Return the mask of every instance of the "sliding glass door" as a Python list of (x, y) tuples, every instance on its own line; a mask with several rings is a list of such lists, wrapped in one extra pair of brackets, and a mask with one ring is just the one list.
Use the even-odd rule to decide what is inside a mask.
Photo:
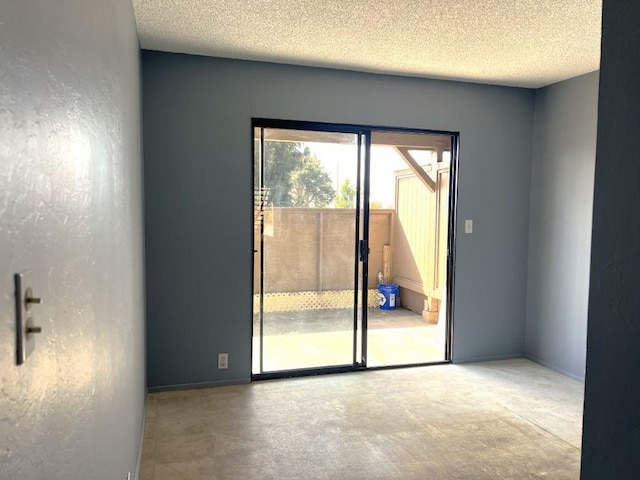
[(361, 127), (254, 119), (254, 197), (253, 372), (255, 376), (295, 374), (300, 372), (352, 370), (370, 367), (432, 363), (448, 360), (450, 314), (445, 306), (450, 262), (449, 247), (452, 203), (449, 196), (452, 135), (382, 130)]
[(451, 135), (430, 133), (410, 133), (399, 131), (373, 131), (369, 175), (369, 183), (370, 278), (377, 272), (381, 281), (369, 282), (370, 288), (378, 288), (381, 304), (369, 310), (367, 329), (367, 366), (374, 367), (442, 362), (447, 359), (446, 344), (448, 319), (446, 296), (449, 228), (449, 196)]
[(253, 372), (259, 373), (341, 366), (352, 366), (357, 362), (356, 351), (358, 264), (360, 225), (360, 215), (357, 207), (363, 137), (358, 133), (255, 127), (254, 132), (255, 151), (254, 186), (255, 197), (254, 208), (254, 331)]

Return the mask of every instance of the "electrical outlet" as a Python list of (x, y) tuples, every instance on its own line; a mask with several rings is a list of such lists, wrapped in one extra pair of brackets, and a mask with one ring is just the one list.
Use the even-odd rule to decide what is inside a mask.
[(218, 369), (227, 369), (228, 367), (228, 353), (222, 353), (218, 354)]

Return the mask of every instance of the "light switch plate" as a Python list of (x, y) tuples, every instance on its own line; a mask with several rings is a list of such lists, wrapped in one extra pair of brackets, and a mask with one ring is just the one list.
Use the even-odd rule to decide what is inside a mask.
[(473, 220), (468, 219), (464, 221), (465, 234), (469, 234), (473, 233)]
[(14, 274), (15, 292), (16, 326), (16, 361), (17, 365), (23, 364), (29, 356), (35, 349), (35, 335), (28, 332), (28, 328), (34, 326), (32, 306), (26, 302), (26, 297), (30, 295), (31, 290), (25, 287), (25, 274)]

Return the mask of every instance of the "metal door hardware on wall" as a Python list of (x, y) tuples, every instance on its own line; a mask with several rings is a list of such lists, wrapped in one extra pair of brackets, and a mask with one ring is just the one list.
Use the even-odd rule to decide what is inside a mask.
[(17, 365), (23, 364), (35, 348), (35, 334), (42, 332), (41, 326), (36, 326), (34, 315), (33, 306), (41, 303), (41, 299), (34, 296), (31, 287), (25, 287), (24, 274), (15, 274), (14, 278), (15, 284), (16, 331), (16, 359)]

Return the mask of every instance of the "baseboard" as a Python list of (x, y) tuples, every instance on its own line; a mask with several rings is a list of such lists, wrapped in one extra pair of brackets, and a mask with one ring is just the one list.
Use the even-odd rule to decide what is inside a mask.
[(135, 470), (133, 478), (136, 480), (139, 480), (142, 460), (142, 455), (144, 444), (144, 436), (146, 428), (146, 422), (147, 400), (147, 396), (145, 392), (143, 411), (142, 424), (141, 428), (139, 445), (137, 458)]
[(581, 383), (585, 384), (585, 379), (583, 376), (579, 376), (572, 373), (547, 362), (541, 360), (533, 355), (525, 354), (525, 358), (541, 365), (551, 370), (569, 377)]
[(472, 357), (454, 358), (452, 361), (453, 364), (478, 363), (483, 362), (504, 360), (513, 359), (524, 358), (524, 354), (509, 354), (505, 355), (495, 355)]
[(154, 386), (148, 387), (147, 389), (149, 393), (154, 393), (166, 391), (182, 390), (207, 388), (221, 386), (243, 384), (251, 383), (251, 378), (241, 378), (239, 379), (229, 379), (214, 381), (192, 383), (178, 384), (174, 385)]

